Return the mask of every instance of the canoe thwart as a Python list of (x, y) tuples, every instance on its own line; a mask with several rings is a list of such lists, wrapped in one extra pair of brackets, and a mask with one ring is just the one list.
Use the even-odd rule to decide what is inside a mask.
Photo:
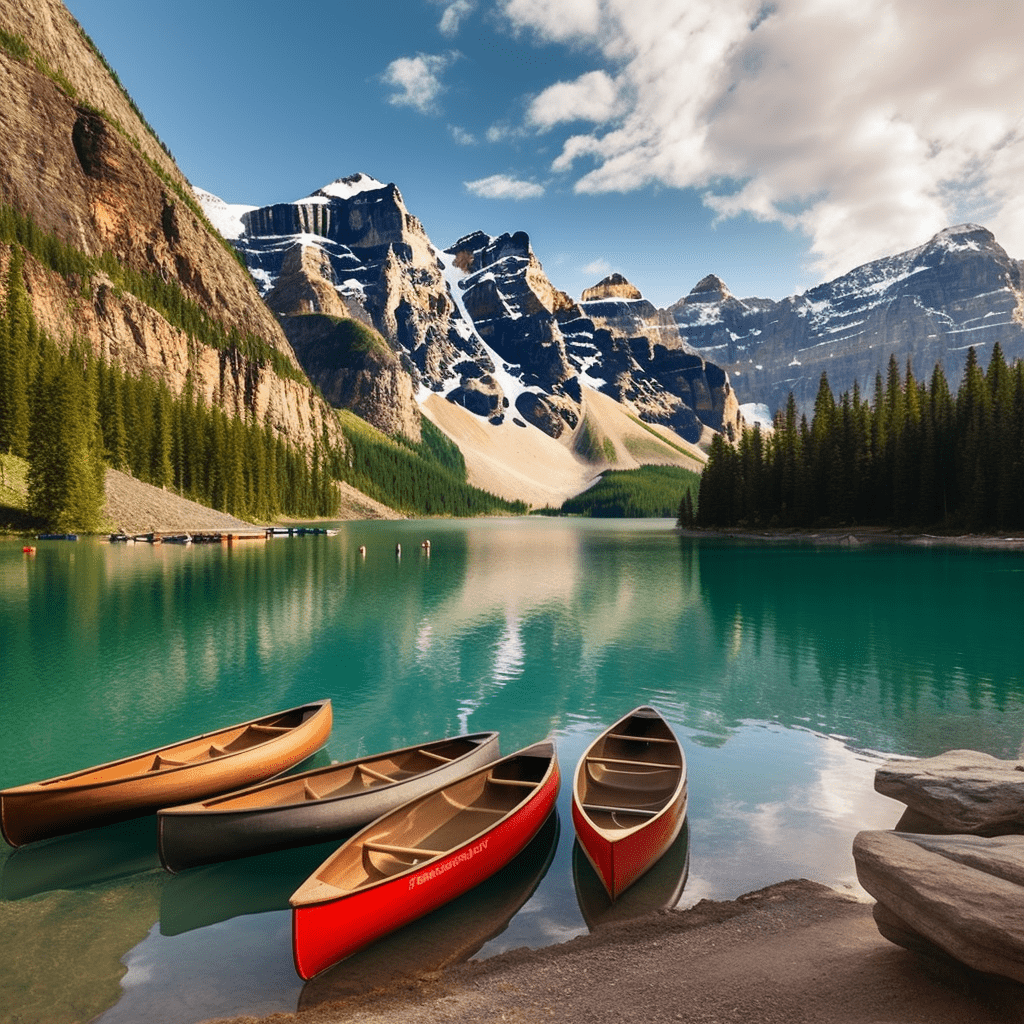
[(652, 743), (659, 743), (673, 745), (677, 745), (674, 739), (664, 737), (646, 736), (617, 733), (609, 733), (606, 738), (613, 739)]
[(174, 759), (157, 754), (154, 759), (149, 771), (158, 771), (165, 768), (170, 768), (181, 767), (189, 763), (188, 761)]
[(367, 840), (362, 843), (364, 850), (400, 856), (418, 857), (432, 857), (439, 856), (446, 851), (429, 850), (417, 847), (409, 847)]
[(427, 749), (419, 748), (418, 753), (438, 762), (439, 763), (449, 763), (452, 759)]
[(659, 812), (654, 810), (616, 806), (611, 806), (591, 804), (583, 804), (583, 809), (588, 812), (598, 812), (614, 814), (625, 814), (643, 817), (654, 817)]
[(395, 780), (389, 776), (370, 767), (364, 764), (358, 764), (357, 770), (368, 777), (377, 781), (384, 782), (389, 784), (394, 782)]
[(585, 758), (586, 762), (628, 767), (632, 769), (647, 768), (662, 770), (668, 769), (677, 771), (682, 769), (680, 765), (668, 763), (630, 760), (601, 756), (589, 755)]
[(291, 731), (293, 727), (283, 726), (256, 724), (248, 726), (246, 730), (242, 735), (254, 738), (259, 737), (264, 739)]
[(536, 787), (536, 782), (517, 779), (509, 779), (491, 776), (488, 781), (493, 784), (531, 789)]

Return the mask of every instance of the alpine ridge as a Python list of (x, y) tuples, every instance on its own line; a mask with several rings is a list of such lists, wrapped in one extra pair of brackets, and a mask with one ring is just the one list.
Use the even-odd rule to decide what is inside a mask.
[[(299, 334), (310, 335), (309, 315), (346, 316), (371, 328), (390, 346), (411, 377), (420, 407), (430, 395), (438, 395), (496, 427), (510, 417), (568, 444), (585, 420), (585, 392), (603, 392), (646, 423), (662, 425), (693, 445), (710, 429), (735, 433), (742, 420), (726, 374), (683, 342), (671, 316), (657, 310), (626, 282), (599, 285), (580, 303), (553, 286), (523, 231), (492, 236), (477, 230), (442, 251), (431, 242), (419, 220), (410, 214), (397, 187), (361, 173), (332, 182), (300, 200), (258, 208), (228, 204), (201, 189), (195, 192), (211, 220), (242, 254), (267, 303), (278, 315), (292, 343), (302, 350)], [(407, 393), (401, 392), (396, 388), (357, 411), (385, 430), (386, 404), (401, 406), (409, 423), (416, 417)], [(336, 368), (307, 368), (327, 394)]]
[(1010, 258), (988, 230), (971, 223), (944, 229), (920, 247), (863, 265), (836, 279), (780, 301), (735, 298), (717, 276), (709, 275), (669, 309), (685, 341), (726, 369), (742, 403), (765, 403), (772, 412), (784, 407), (792, 390), (799, 410), (810, 413), (823, 371), (836, 393), (850, 390), (856, 382), (864, 395), (872, 395), (877, 374), (883, 373), (892, 354), (902, 367), (909, 359), (916, 374), (927, 376), (939, 361), (952, 387), (959, 385), (969, 348), (974, 346), (983, 365), (997, 340), (1008, 361), (1024, 355), (1024, 293), (1021, 262)]

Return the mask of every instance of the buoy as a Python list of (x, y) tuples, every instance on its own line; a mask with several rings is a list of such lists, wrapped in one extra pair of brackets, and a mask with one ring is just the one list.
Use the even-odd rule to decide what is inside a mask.
[(36, 553), (36, 548), (33, 546), (23, 546), (23, 553), (32, 555)]
[(399, 543), (397, 544), (396, 545), (396, 556), (400, 557), (401, 553), (401, 544)]
[(360, 555), (365, 558), (366, 553), (366, 549), (365, 545), (361, 546), (360, 546), (358, 550)]

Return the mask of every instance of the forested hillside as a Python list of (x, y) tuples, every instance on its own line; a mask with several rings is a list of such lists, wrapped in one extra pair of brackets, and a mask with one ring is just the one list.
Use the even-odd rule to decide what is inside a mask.
[(959, 391), (952, 394), (940, 363), (935, 365), (928, 382), (916, 379), (909, 364), (902, 373), (894, 356), (890, 358), (886, 380), (877, 375), (873, 399), (864, 398), (857, 387), (836, 399), (823, 373), (810, 423), (798, 416), (793, 395), (767, 436), (757, 427), (745, 431), (736, 448), (715, 437), (701, 483), (696, 523), (705, 526), (774, 526), (875, 525), (964, 530), (972, 532), (1024, 529), (1024, 363), (1019, 359), (1008, 365), (999, 344), (995, 345), (986, 371), (982, 371), (971, 347)]

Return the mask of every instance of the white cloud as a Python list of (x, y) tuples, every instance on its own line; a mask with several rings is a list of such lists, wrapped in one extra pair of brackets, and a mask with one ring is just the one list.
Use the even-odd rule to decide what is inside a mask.
[(398, 90), (388, 99), (391, 104), (413, 107), (423, 113), (429, 113), (436, 109), (436, 100), (444, 89), (440, 77), (459, 55), (453, 53), (441, 55), (418, 54), (413, 57), (398, 58), (389, 65), (383, 76), (384, 82)]
[(536, 198), (544, 195), (545, 190), (543, 186), (532, 182), (516, 179), (508, 175), (498, 174), (481, 179), (464, 182), (466, 189), (475, 196), (493, 199), (509, 199), (518, 200)]
[(590, 119), (595, 128), (566, 138), (552, 169), (577, 174), (577, 192), (627, 191), (652, 183), (699, 190), (721, 216), (749, 215), (800, 230), (808, 236), (817, 274), (833, 275), (874, 257), (916, 245), (947, 224), (973, 219), (989, 225), (1012, 254), (1024, 256), (1024, 122), (1020, 98), (1024, 95), (1024, 64), (1018, 48), (1024, 35), (1024, 4), (949, 0), (798, 0), (511, 0), (501, 0), (499, 10), (514, 30), (593, 52), (600, 68), (570, 82), (555, 82), (532, 100), (527, 121), (544, 131), (571, 120)]
[(606, 122), (621, 112), (617, 82), (602, 70), (585, 74), (571, 82), (560, 82), (547, 88), (532, 102), (527, 115), (529, 121), (544, 131), (561, 122), (585, 120), (598, 124)]
[(477, 141), (476, 137), (470, 132), (461, 126), (453, 125), (449, 125), (448, 129), (454, 141), (460, 145), (469, 146), (475, 145)]
[(448, 37), (453, 37), (458, 33), (462, 20), (474, 10), (476, 4), (468, 0), (455, 0), (451, 3), (446, 0), (442, 0), (445, 8), (439, 26), (440, 33)]

